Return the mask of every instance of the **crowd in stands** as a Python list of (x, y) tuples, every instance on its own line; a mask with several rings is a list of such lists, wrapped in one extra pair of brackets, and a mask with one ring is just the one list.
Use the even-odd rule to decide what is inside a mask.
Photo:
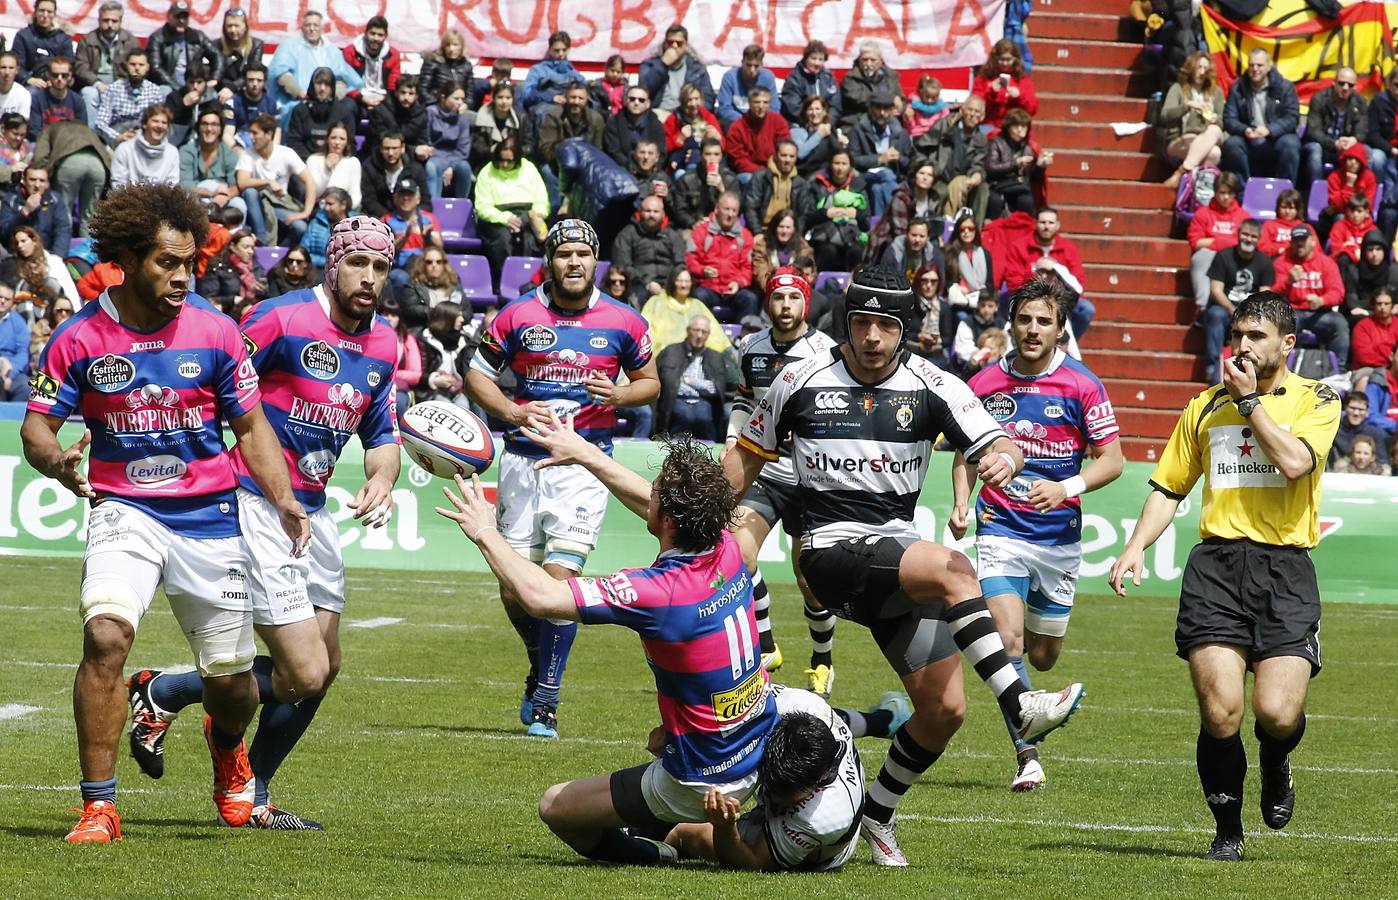
[[(322, 14), (310, 10), (273, 52), (249, 33), (245, 12), (230, 8), (216, 36), (194, 29), (186, 0), (170, 3), (164, 25), (144, 38), (123, 29), (123, 3), (102, 2), (95, 30), (76, 40), (57, 23), (55, 0), (36, 0), (32, 19), (0, 59), (0, 294), (0, 354), (6, 397), (22, 397), (29, 359), (57, 323), (123, 277), (117, 267), (97, 262), (85, 237), (91, 207), (108, 186), (139, 180), (180, 183), (207, 204), (213, 229), (199, 257), (197, 289), (233, 316), (266, 297), (317, 283), (333, 224), (355, 212), (382, 218), (398, 238), (386, 313), (401, 335), (401, 400), (443, 397), (463, 403), (464, 370), (488, 315), (540, 282), (537, 258), (549, 223), (566, 214), (590, 216), (603, 240), (598, 287), (650, 320), (666, 389), (657, 408), (628, 415), (634, 431), (716, 428), (737, 380), (733, 339), (765, 324), (760, 297), (768, 273), (792, 265), (812, 278), (811, 323), (843, 338), (843, 280), (858, 266), (878, 261), (901, 268), (914, 286), (924, 317), (908, 349), (968, 375), (1007, 351), (1002, 298), (1036, 274), (1056, 277), (1077, 299), (1071, 317), (1071, 353), (1094, 318), (1086, 272), (1049, 199), (1054, 154), (1033, 135), (1038, 102), (1022, 38), (999, 40), (957, 103), (931, 74), (904, 80), (873, 41), (861, 45), (840, 76), (824, 43), (811, 41), (786, 77), (778, 79), (755, 44), (716, 83), (677, 24), (634, 71), (617, 55), (593, 78), (571, 62), (572, 39), (564, 31), (548, 36), (544, 58), (522, 68), (505, 58), (477, 68), (461, 33), (449, 30), (417, 66), (392, 44), (388, 21), (376, 15), (342, 47), (324, 38)], [(1226, 98), (1216, 86), (1207, 54), (1184, 59), (1160, 111), (1161, 148), (1179, 167), (1174, 182), (1210, 185), (1189, 229), (1194, 295), (1213, 349), (1234, 298), (1254, 287), (1273, 286), (1297, 303), (1307, 335), (1367, 372), (1370, 419), (1393, 430), (1392, 298), (1398, 279), (1389, 247), (1398, 215), (1398, 151), (1391, 142), (1398, 82), (1366, 106), (1348, 69), (1313, 101), (1302, 138), (1295, 92), (1262, 54)], [(1253, 173), (1327, 180), (1325, 213), (1311, 224), (1296, 190), (1279, 195), (1276, 219), (1257, 223), (1240, 208), (1243, 181)], [(580, 149), (594, 172), (621, 179), (628, 189), (620, 217), (592, 208), (571, 162)]]

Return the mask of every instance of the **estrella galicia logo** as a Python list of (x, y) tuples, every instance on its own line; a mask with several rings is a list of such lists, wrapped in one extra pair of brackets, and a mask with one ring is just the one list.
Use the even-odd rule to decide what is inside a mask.
[(94, 361), (88, 368), (87, 377), (89, 384), (96, 390), (103, 393), (117, 393), (123, 391), (133, 383), (136, 373), (134, 364), (127, 358), (113, 354), (108, 354)]
[(310, 375), (321, 380), (330, 380), (336, 377), (340, 370), (340, 361), (336, 352), (324, 341), (316, 341), (308, 344), (302, 349), (301, 360), (303, 366)]
[(998, 422), (1005, 422), (1012, 418), (1017, 410), (1017, 403), (1012, 397), (1002, 392), (998, 392), (982, 400), (985, 410)]
[(558, 337), (553, 330), (541, 325), (536, 325), (526, 328), (520, 335), (521, 345), (527, 350), (535, 352), (546, 350), (555, 345)]

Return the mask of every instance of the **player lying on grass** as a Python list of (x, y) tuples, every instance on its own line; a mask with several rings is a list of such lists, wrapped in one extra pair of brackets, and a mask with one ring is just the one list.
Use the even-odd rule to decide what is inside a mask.
[(727, 531), (738, 499), (706, 447), (688, 438), (668, 442), (659, 475), (653, 484), (618, 463), (568, 427), (546, 432), (550, 425), (532, 416), (522, 429), (545, 445), (554, 440), (567, 450), (535, 463), (538, 468), (581, 463), (633, 512), (646, 519), (648, 530), (659, 539), (660, 554), (650, 567), (624, 570), (608, 577), (574, 577), (562, 582), (517, 552), (496, 529), (496, 509), (484, 499), (478, 477), (443, 490), (453, 508), (436, 511), (455, 522), (477, 546), (504, 589), (512, 593), (529, 615), (592, 624), (615, 623), (638, 632), (655, 676), (662, 724), (652, 732), (650, 746), (660, 753), (655, 761), (605, 775), (553, 785), (539, 802), (539, 814), (553, 832), (582, 855), (601, 861), (654, 864), (676, 859), (674, 847), (632, 835), (621, 829), (663, 838), (677, 822), (706, 822), (705, 798), (711, 788), (742, 803), (756, 790), (763, 740), (778, 716), (760, 656), (748, 574), (735, 538)]

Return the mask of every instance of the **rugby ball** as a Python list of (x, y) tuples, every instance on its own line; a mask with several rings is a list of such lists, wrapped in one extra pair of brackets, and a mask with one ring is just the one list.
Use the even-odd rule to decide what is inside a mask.
[(402, 415), (400, 426), (402, 442), (410, 457), (423, 469), (438, 477), (450, 479), (459, 474), (468, 478), (471, 474), (484, 472), (493, 462), (495, 451), (492, 435), (483, 421), (469, 410), (446, 401), (430, 400), (415, 404)]

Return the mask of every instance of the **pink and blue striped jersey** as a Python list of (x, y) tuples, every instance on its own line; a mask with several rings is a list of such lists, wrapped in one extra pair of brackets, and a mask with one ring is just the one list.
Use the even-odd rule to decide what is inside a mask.
[(1048, 513), (1037, 513), (1027, 498), (1034, 481), (1044, 479), (1059, 481), (1080, 473), (1086, 446), (1105, 446), (1118, 438), (1119, 432), (1112, 405), (1100, 380), (1082, 364), (1058, 349), (1048, 371), (1038, 376), (1027, 376), (1013, 370), (1015, 354), (1008, 354), (996, 365), (981, 370), (967, 382), (989, 412), (1024, 453), (1024, 469), (1004, 490), (983, 486), (976, 504), (978, 534), (1009, 536), (1034, 544), (1054, 546), (1079, 542), (1081, 535), (1081, 498), (1072, 498)]
[(141, 332), (122, 324), (115, 305), (106, 291), (53, 332), (32, 377), (28, 411), (61, 418), (79, 413), (92, 435), (86, 476), (101, 502), (111, 500), (135, 506), (178, 533), (197, 539), (240, 535), (234, 491), (237, 482), (223, 439), (223, 421), (243, 416), (259, 404), (259, 379), (234, 322), (199, 295), (190, 292), (180, 313), (156, 331)]
[[(612, 433), (617, 423), (614, 408), (594, 404), (583, 383), (592, 372), (599, 372), (615, 382), (621, 372), (639, 370), (651, 360), (652, 352), (648, 322), (634, 309), (594, 290), (593, 297), (582, 312), (565, 311), (552, 304), (543, 288), (530, 298), (511, 303), (500, 311), (485, 333), (470, 366), (494, 379), (507, 367), (514, 372), (518, 383), (514, 398), (517, 405), (539, 400), (548, 403), (561, 418), (572, 412), (577, 432), (610, 454)], [(505, 449), (523, 456), (541, 458), (549, 454), (514, 428), (505, 434)]]
[[(261, 380), (263, 409), (279, 439), (297, 498), (310, 513), (324, 507), (326, 486), (345, 444), (357, 433), (365, 449), (399, 442), (394, 381), (398, 351), (396, 334), (386, 321), (376, 316), (368, 327), (353, 333), (342, 330), (331, 318), (329, 302), (322, 286), (292, 292), (256, 305), (243, 319), (243, 337)], [(233, 450), (233, 464), (241, 487), (260, 494), (237, 448)]]
[(725, 531), (716, 548), (699, 554), (667, 550), (649, 568), (627, 569), (605, 578), (581, 577), (568, 580), (583, 623), (619, 624), (639, 633), (656, 684), (658, 705), (666, 737), (663, 767), (677, 779), (688, 782), (721, 783), (741, 779), (756, 770), (765, 738), (777, 714), (760, 649), (751, 598), (751, 582), (735, 538)]

